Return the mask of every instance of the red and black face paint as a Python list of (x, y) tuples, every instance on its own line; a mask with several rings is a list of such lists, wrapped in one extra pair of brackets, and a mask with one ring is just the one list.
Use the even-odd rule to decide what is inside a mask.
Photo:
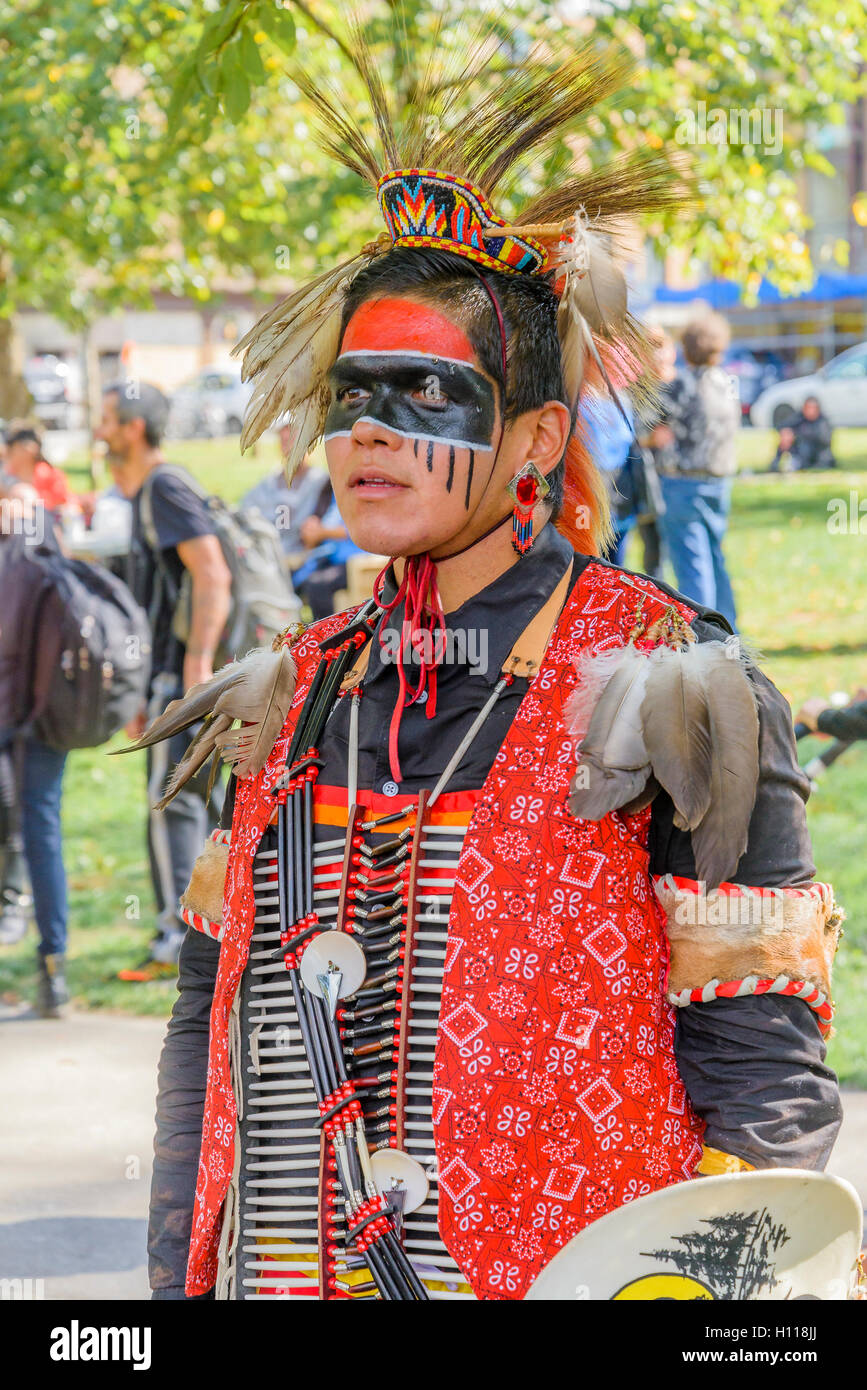
[(330, 375), (332, 401), (325, 424), (325, 439), (351, 435), (354, 424), (363, 420), (381, 424), (393, 433), (412, 440), (416, 457), (424, 457), (428, 470), (442, 478), (446, 490), (452, 491), (456, 475), (465, 473), (465, 506), (469, 508), (476, 454), (492, 451), (496, 420), (495, 385), (476, 367), (474, 350), (462, 329), (435, 309), (401, 299), (369, 300), (360, 307), (346, 328), (340, 354)]

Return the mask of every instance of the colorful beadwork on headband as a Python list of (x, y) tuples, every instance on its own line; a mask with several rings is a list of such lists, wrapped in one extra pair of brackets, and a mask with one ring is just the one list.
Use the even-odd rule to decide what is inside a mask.
[(544, 270), (548, 257), (545, 246), (531, 238), (508, 235), (501, 237), (482, 236), (483, 232), (508, 224), (496, 215), (481, 190), (470, 182), (440, 171), (423, 169), (390, 170), (379, 179), (378, 200), (389, 233), (396, 246), (432, 246), (450, 250), (490, 269), (513, 273), (536, 274)]

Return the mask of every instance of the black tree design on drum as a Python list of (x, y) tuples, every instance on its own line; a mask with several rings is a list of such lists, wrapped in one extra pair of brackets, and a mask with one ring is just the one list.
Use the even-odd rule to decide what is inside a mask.
[(704, 1282), (714, 1289), (716, 1297), (724, 1300), (743, 1301), (753, 1298), (763, 1289), (772, 1289), (778, 1284), (772, 1255), (790, 1239), (785, 1226), (774, 1224), (766, 1209), (756, 1211), (731, 1213), (704, 1220), (705, 1229), (671, 1237), (682, 1248), (640, 1253), (673, 1264), (683, 1273)]

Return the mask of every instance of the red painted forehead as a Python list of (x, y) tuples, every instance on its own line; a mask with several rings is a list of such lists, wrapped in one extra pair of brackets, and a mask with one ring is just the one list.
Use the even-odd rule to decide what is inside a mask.
[(355, 312), (347, 325), (340, 349), (341, 353), (364, 352), (423, 353), (471, 363), (476, 362), (476, 354), (464, 331), (436, 308), (403, 298), (393, 297), (365, 301)]

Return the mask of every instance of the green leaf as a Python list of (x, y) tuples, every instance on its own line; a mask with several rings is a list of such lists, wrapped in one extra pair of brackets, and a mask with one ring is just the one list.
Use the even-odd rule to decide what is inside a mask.
[(225, 112), (234, 123), (240, 121), (249, 107), (251, 95), (250, 83), (242, 62), (238, 45), (230, 43), (221, 56), (219, 71), (222, 97)]
[(204, 27), (200, 41), (199, 48), (202, 53), (212, 52), (221, 46), (234, 30), (237, 18), (242, 8), (242, 0), (230, 0), (230, 3), (210, 16)]
[(262, 28), (275, 43), (285, 52), (290, 54), (294, 52), (296, 45), (296, 31), (294, 19), (290, 12), (275, 5), (262, 5), (257, 11), (257, 16)]
[(166, 115), (168, 129), (171, 134), (175, 131), (181, 114), (191, 94), (196, 81), (197, 71), (196, 58), (189, 59), (181, 66), (171, 92), (171, 96)]
[(250, 30), (245, 28), (242, 32), (239, 39), (239, 48), (241, 60), (245, 71), (252, 84), (262, 83), (265, 79), (265, 73), (258, 47)]

